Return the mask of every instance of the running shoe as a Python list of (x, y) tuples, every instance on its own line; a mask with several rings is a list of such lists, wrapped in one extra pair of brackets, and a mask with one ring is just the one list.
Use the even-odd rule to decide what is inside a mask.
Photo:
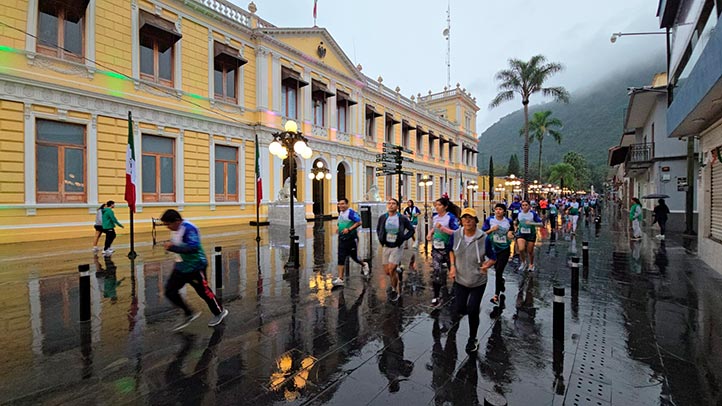
[(364, 262), (362, 266), (362, 272), (365, 277), (368, 277), (370, 274), (370, 269), (368, 263)]
[(528, 272), (533, 272), (535, 271), (535, 267), (534, 265), (530, 265), (528, 268)]
[(100, 251), (100, 248), (96, 246), (94, 248), (93, 246), (93, 250), (92, 248), (93, 253), (96, 253)]
[(221, 323), (223, 319), (227, 316), (229, 312), (228, 309), (223, 309), (221, 313), (215, 316), (208, 322), (208, 327), (212, 327), (216, 326)]
[(479, 348), (479, 342), (478, 340), (470, 337), (466, 345), (466, 352), (471, 354), (472, 353), (477, 352)]
[(523, 272), (526, 268), (527, 264), (525, 262), (521, 262), (519, 268), (518, 267), (518, 272)]
[(190, 315), (184, 316), (183, 320), (177, 324), (173, 327), (172, 331), (179, 331), (189, 325), (192, 321), (196, 319), (200, 316), (200, 312), (197, 312)]
[(107, 257), (111, 256), (114, 252), (115, 251), (111, 248), (110, 248), (107, 250), (102, 251), (102, 254), (106, 257)]
[(441, 303), (440, 302), (439, 298), (433, 298), (431, 301), (431, 305), (433, 306), (437, 306)]
[(333, 287), (343, 287), (345, 284), (344, 280), (337, 277), (332, 282)]
[(400, 295), (394, 290), (392, 290), (389, 296), (389, 300), (393, 302), (397, 302), (399, 298)]
[(413, 249), (417, 249), (419, 245), (418, 242), (419, 241), (415, 241), (412, 246)]
[(498, 305), (499, 303), (499, 299), (498, 295), (494, 295), (490, 300), (491, 303), (495, 305)]

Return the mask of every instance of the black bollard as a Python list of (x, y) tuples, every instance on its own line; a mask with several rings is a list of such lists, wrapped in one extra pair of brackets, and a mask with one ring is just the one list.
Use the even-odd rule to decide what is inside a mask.
[(553, 386), (556, 394), (560, 395), (564, 395), (565, 391), (564, 376), (563, 377), (564, 354), (564, 345), (563, 341), (559, 340), (553, 340), (553, 370), (555, 378)]
[(553, 340), (564, 340), (564, 292), (565, 291), (563, 287), (554, 287), (553, 290), (554, 294), (553, 305)]
[(582, 245), (583, 256), (582, 263), (583, 261), (583, 266), (586, 270), (589, 266), (589, 242), (583, 240)]
[(215, 285), (216, 290), (222, 289), (223, 280), (222, 257), (222, 247), (216, 245), (215, 250)]
[(579, 289), (579, 257), (575, 256), (572, 257), (571, 272), (571, 289), (573, 294), (577, 293)]
[(498, 393), (494, 392), (487, 392), (484, 397), (484, 406), (507, 406), (507, 401), (504, 396)]
[(91, 315), (90, 281), (90, 269), (89, 264), (78, 265), (79, 277), (79, 322), (85, 322), (90, 321)]

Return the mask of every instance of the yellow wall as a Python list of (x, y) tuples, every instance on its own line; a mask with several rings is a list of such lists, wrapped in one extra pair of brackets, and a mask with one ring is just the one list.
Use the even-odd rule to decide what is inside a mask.
[(0, 180), (0, 204), (21, 203), (24, 201), (24, 179), (23, 175), (24, 171), (24, 134), (23, 111), (23, 104), (6, 101), (0, 101), (0, 152)]

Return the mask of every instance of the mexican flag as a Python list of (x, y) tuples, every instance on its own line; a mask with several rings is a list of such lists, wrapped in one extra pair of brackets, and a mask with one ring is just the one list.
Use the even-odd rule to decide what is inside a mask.
[(255, 140), (255, 161), (256, 183), (256, 195), (257, 205), (259, 205), (263, 197), (262, 194), (262, 180), (260, 170), (260, 157), (258, 137), (256, 133)]
[(129, 111), (128, 116), (128, 138), (126, 154), (126, 175), (125, 194), (125, 198), (132, 213), (135, 213), (136, 192), (137, 178), (137, 166), (135, 158), (134, 140), (133, 133), (133, 127), (131, 114)]

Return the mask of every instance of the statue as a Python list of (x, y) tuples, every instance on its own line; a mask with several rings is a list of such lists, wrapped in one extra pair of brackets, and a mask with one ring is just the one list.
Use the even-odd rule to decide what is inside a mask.
[(290, 200), (291, 193), (290, 188), (290, 177), (284, 181), (283, 189), (279, 190), (276, 202), (289, 202)]
[(368, 190), (365, 197), (367, 201), (381, 202), (382, 201), (379, 195), (379, 193), (378, 188), (376, 184), (373, 184)]

